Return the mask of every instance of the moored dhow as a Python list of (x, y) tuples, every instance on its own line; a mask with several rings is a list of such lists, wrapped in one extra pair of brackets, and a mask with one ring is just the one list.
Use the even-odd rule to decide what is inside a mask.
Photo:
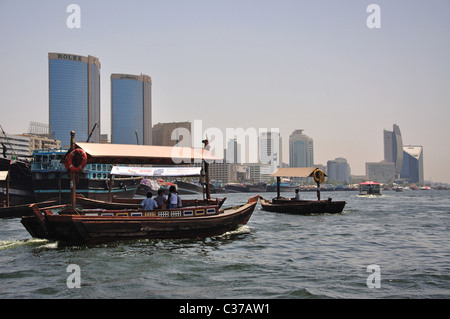
[[(48, 150), (35, 150), (33, 153), (33, 161), (31, 165), (32, 182), (35, 194), (38, 201), (57, 200), (59, 204), (69, 203), (71, 194), (70, 182), (71, 182), (70, 174), (61, 160), (66, 156), (67, 150), (50, 149)], [(142, 177), (131, 176), (123, 177), (112, 177), (111, 173), (112, 165), (108, 163), (91, 163), (86, 165), (78, 173), (78, 194), (85, 196), (83, 197), (99, 200), (107, 200), (108, 197), (115, 196), (132, 198), (134, 195)]]

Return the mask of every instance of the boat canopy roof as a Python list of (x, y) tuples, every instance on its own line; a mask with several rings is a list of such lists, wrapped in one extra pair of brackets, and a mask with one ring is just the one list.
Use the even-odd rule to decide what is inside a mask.
[(6, 180), (8, 175), (8, 171), (0, 171), (0, 180), (2, 181)]
[(75, 143), (75, 148), (81, 148), (86, 152), (87, 158), (87, 163), (120, 164), (143, 164), (164, 165), (185, 164), (201, 163), (202, 160), (209, 162), (221, 160), (221, 158), (204, 149), (198, 148), (161, 146), (145, 145), (117, 144), (89, 143)]
[(358, 184), (360, 185), (379, 185), (381, 184), (371, 181), (367, 181), (365, 182)]
[(112, 175), (136, 176), (155, 177), (178, 177), (199, 176), (201, 173), (201, 167), (181, 167), (177, 166), (167, 167), (141, 167), (119, 166), (113, 166), (111, 172)]
[[(317, 169), (319, 168), (315, 167), (292, 167), (290, 168), (280, 168), (275, 172), (271, 174), (271, 176), (278, 177), (312, 177), (313, 172)], [(328, 175), (323, 174), (326, 176)]]

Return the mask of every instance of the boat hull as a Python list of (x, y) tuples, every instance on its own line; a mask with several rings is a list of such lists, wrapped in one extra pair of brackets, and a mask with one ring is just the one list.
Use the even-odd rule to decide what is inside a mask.
[(21, 161), (13, 161), (12, 164), (10, 159), (2, 158), (0, 156), (0, 171), (8, 171), (8, 180), (0, 180), (0, 207), (6, 206), (9, 201), (9, 206), (13, 206), (31, 203), (35, 202), (36, 200), (32, 185), (31, 174), (29, 164)]
[(261, 207), (262, 205), (263, 210), (271, 212), (294, 214), (304, 215), (315, 214), (325, 214), (323, 213), (332, 214), (341, 213), (345, 207), (346, 201), (319, 200), (321, 201), (297, 200), (293, 200), (285, 199), (269, 201), (266, 200), (262, 197), (260, 197)]
[[(146, 212), (156, 216), (132, 216), (139, 213), (135, 210), (128, 210), (121, 212), (116, 212), (97, 211), (97, 215), (91, 216), (96, 213), (79, 215), (67, 214), (54, 215), (49, 212), (44, 212), (33, 206), (34, 216), (23, 217), (21, 221), (24, 226), (33, 237), (41, 238), (63, 242), (70, 245), (106, 243), (104, 242), (144, 239), (169, 239), (192, 238), (202, 238), (219, 235), (235, 229), (240, 225), (245, 225), (251, 217), (257, 202), (257, 197), (251, 199), (245, 204), (238, 207), (219, 210), (217, 206), (206, 206), (190, 209), (195, 212), (191, 217), (187, 217), (182, 214), (189, 208)], [(208, 215), (208, 208), (211, 212), (214, 207), (216, 214)], [(105, 216), (105, 214), (112, 214), (115, 216)], [(171, 216), (176, 212), (178, 217)], [(127, 216), (118, 216), (121, 214), (127, 214)], [(197, 211), (202, 212), (198, 216)], [(140, 213), (145, 213), (141, 209)]]

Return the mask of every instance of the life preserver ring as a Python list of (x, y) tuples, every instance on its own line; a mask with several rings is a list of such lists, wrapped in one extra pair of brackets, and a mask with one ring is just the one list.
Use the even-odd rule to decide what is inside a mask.
[[(73, 172), (81, 172), (87, 163), (87, 156), (86, 152), (82, 149), (78, 148), (79, 149), (75, 149), (66, 157), (65, 162), (66, 171), (67, 170)], [(75, 160), (76, 158), (75, 163), (74, 162), (74, 158)]]
[(323, 183), (325, 181), (325, 177), (323, 171), (319, 169), (316, 169), (313, 173), (314, 181), (315, 179), (316, 183)]

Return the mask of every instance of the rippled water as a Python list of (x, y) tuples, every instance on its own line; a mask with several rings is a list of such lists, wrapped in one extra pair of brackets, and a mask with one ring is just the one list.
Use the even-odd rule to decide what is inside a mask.
[[(336, 200), (347, 200), (343, 214), (330, 215), (298, 216), (265, 212), (258, 205), (248, 224), (235, 231), (218, 237), (201, 240), (145, 240), (87, 247), (66, 247), (54, 242), (32, 239), (20, 223), (20, 219), (0, 219), (0, 298), (450, 298), (450, 191), (425, 191), (385, 192), (381, 198), (361, 198), (354, 192), (323, 192), (322, 197), (332, 196)], [(68, 288), (67, 279), (72, 273), (66, 269), (71, 263), (80, 266), (81, 288)], [(379, 266), (379, 288), (368, 288), (368, 266), (374, 264)], [(242, 203), (254, 194), (224, 194), (227, 198), (224, 206)], [(301, 193), (303, 198), (314, 198), (316, 193)], [(262, 193), (265, 198), (272, 198), (275, 193)]]

